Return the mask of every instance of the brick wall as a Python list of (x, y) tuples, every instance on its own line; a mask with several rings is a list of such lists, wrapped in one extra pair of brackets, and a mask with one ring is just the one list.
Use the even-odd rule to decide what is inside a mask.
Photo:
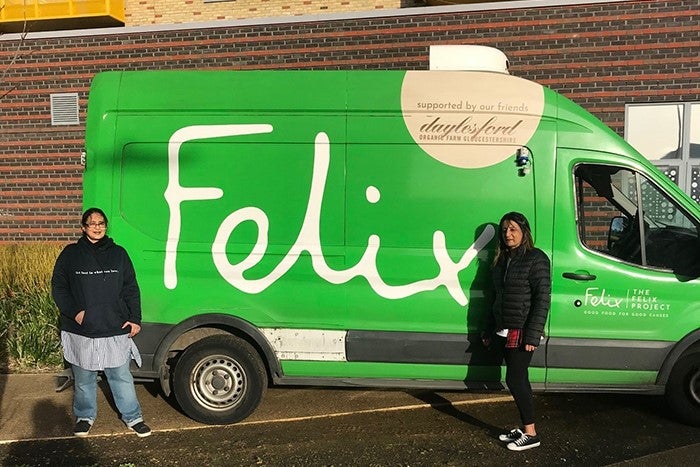
[(81, 206), (81, 175), (80, 156), (84, 134), (84, 126), (53, 127), (50, 123), (49, 100), (50, 93), (78, 92), (80, 97), (82, 123), (90, 80), (96, 72), (106, 70), (185, 69), (427, 69), (429, 44), (485, 44), (503, 49), (510, 58), (512, 73), (546, 84), (581, 104), (622, 135), (625, 103), (677, 101), (700, 101), (700, 6), (697, 0), (667, 1), (624, 1), (529, 8), (464, 7), (460, 9), (435, 7), (379, 13), (372, 17), (332, 16), (325, 20), (305, 22), (303, 16), (288, 23), (238, 25), (234, 22), (210, 28), (188, 29), (186, 25), (169, 29), (132, 28), (120, 33), (80, 35), (40, 35), (20, 43), (10, 37), (0, 38), (0, 97), (0, 121), (0, 242), (38, 240), (64, 241), (75, 237)]
[(401, 4), (416, 3), (397, 0), (234, 0), (221, 0), (210, 2), (203, 0), (125, 0), (125, 22), (127, 26), (170, 23), (182, 23), (200, 21), (303, 15), (333, 12), (355, 12), (388, 9), (396, 9), (406, 5)]

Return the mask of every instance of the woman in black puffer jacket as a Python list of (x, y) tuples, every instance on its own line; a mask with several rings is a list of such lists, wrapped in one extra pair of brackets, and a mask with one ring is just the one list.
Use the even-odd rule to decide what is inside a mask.
[(484, 346), (489, 346), (494, 333), (501, 338), (497, 340), (505, 344), (506, 383), (515, 400), (524, 429), (515, 429), (499, 436), (500, 440), (508, 443), (507, 447), (511, 450), (519, 451), (539, 446), (540, 441), (535, 428), (532, 392), (528, 374), (528, 369), (533, 353), (540, 343), (551, 302), (551, 280), (550, 261), (544, 252), (535, 248), (528, 220), (521, 213), (511, 212), (503, 216), (499, 224), (499, 240), (493, 265), (493, 281), (495, 292), (492, 324), (483, 339)]

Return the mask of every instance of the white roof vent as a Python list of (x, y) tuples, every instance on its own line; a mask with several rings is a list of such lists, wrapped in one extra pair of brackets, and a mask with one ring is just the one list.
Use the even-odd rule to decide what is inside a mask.
[(432, 45), (430, 48), (430, 70), (474, 71), (490, 71), (508, 74), (508, 60), (506, 55), (498, 49), (492, 47), (476, 45)]

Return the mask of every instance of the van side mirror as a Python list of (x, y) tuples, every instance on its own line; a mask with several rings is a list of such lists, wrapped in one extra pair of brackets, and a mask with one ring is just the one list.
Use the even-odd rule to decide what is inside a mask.
[(609, 251), (613, 250), (617, 241), (619, 241), (623, 237), (624, 233), (628, 230), (630, 221), (628, 217), (622, 216), (616, 216), (611, 219), (608, 234), (607, 246)]

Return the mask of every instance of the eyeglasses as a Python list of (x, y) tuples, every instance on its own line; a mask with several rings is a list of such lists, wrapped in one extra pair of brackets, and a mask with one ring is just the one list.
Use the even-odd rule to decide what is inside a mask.
[(103, 222), (100, 222), (86, 223), (85, 226), (91, 228), (95, 229), (98, 228), (104, 228), (106, 225), (106, 223), (102, 221)]

